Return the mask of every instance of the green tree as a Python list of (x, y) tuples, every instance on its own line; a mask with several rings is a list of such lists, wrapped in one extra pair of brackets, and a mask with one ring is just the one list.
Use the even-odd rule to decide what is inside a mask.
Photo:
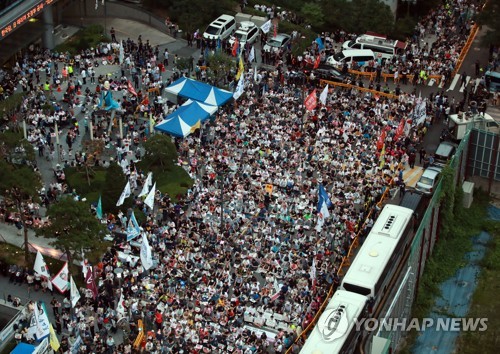
[(500, 15), (500, 0), (491, 0), (486, 3), (486, 7), (475, 17), (476, 21), (482, 26), (486, 26), (487, 28), (486, 32), (481, 39), (481, 45), (488, 47), (491, 45), (500, 46), (500, 22), (498, 19)]
[(394, 22), (394, 16), (387, 5), (377, 0), (360, 0), (356, 1), (336, 0), (324, 2), (324, 13), (330, 14), (325, 19), (325, 24), (332, 28), (341, 28), (348, 32), (357, 33), (364, 33), (367, 31), (371, 31), (383, 34), (391, 33)]
[(324, 15), (322, 7), (317, 3), (309, 2), (302, 5), (301, 12), (304, 18), (306, 23), (311, 25), (314, 28), (319, 29), (323, 26), (324, 22)]
[[(222, 87), (227, 86), (226, 83), (228, 73), (232, 73), (235, 74), (236, 63), (231, 56), (224, 53), (219, 52), (208, 56), (207, 60), (209, 69), (207, 73), (208, 78), (214, 80), (215, 86)], [(231, 76), (234, 77), (234, 75)]]
[(162, 171), (167, 171), (171, 169), (177, 157), (177, 153), (175, 145), (173, 144), (170, 136), (162, 134), (155, 134), (154, 136), (147, 140), (144, 144), (145, 153), (144, 157), (145, 167), (150, 170), (158, 168)]
[(132, 201), (131, 197), (127, 198), (122, 206), (118, 207), (117, 208), (116, 204), (127, 182), (127, 178), (122, 169), (119, 165), (115, 163), (111, 163), (107, 170), (107, 171), (102, 191), (102, 205), (104, 213), (117, 213), (121, 209), (126, 209), (132, 206)]
[(103, 238), (105, 234), (106, 228), (92, 213), (88, 204), (77, 200), (69, 196), (62, 199), (49, 207), (47, 214), (50, 220), (49, 225), (39, 230), (37, 233), (46, 237), (55, 238), (51, 245), (67, 254), (68, 264), (72, 266), (74, 256), (82, 250), (91, 250), (103, 242)]
[(27, 203), (31, 201), (37, 202), (39, 198), (38, 193), (42, 186), (41, 178), (38, 172), (33, 168), (35, 157), (35, 153), (31, 144), (24, 139), (20, 139), (21, 135), (9, 132), (0, 134), (0, 192), (7, 201), (11, 201), (14, 209), (19, 215), (24, 234), (25, 260), (29, 262), (28, 231), (24, 210)]

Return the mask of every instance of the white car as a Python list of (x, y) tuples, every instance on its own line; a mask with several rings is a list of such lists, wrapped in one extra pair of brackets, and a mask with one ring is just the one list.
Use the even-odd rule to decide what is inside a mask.
[(286, 51), (289, 43), (291, 39), (291, 36), (287, 34), (282, 33), (278, 33), (275, 37), (270, 37), (267, 42), (263, 47), (264, 51), (269, 52), (274, 51), (272, 52), (276, 52), (280, 49), (283, 49), (283, 51)]
[(259, 29), (253, 22), (249, 21), (242, 21), (239, 27), (236, 31), (231, 37), (229, 41), (231, 47), (237, 38), (241, 47), (243, 47), (246, 43), (253, 44), (256, 40), (259, 34)]

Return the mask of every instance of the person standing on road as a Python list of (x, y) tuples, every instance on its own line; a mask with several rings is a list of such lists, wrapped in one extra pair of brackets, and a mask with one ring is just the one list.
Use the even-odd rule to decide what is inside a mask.
[(166, 68), (169, 64), (168, 59), (169, 61), (169, 53), (167, 48), (165, 48), (164, 55), (164, 65)]
[(464, 71), (461, 76), (461, 87), (464, 87), (465, 88), (467, 80), (466, 77), (467, 79), (467, 75), (465, 71)]
[(87, 73), (85, 69), (82, 69), (81, 73), (82, 81), (83, 85), (86, 85), (86, 81)]
[(112, 42), (117, 42), (116, 35), (116, 33), (114, 27), (111, 27), (110, 34), (111, 34), (111, 38)]

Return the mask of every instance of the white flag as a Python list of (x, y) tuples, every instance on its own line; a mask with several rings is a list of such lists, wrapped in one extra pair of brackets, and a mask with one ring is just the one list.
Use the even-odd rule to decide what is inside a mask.
[(244, 75), (241, 75), (238, 82), (235, 92), (234, 91), (233, 96), (234, 100), (236, 100), (243, 94), (244, 90)]
[(123, 293), (121, 293), (120, 298), (117, 304), (116, 311), (118, 319), (118, 320), (124, 317), (125, 317), (126, 311), (124, 304), (124, 300)]
[(248, 57), (248, 60), (251, 64), (255, 58), (255, 50), (253, 45), (252, 47)]
[(124, 60), (124, 51), (123, 42), (121, 41), (120, 40), (119, 56), (119, 63), (122, 64)]
[(51, 281), (54, 286), (62, 293), (63, 293), (69, 289), (69, 278), (68, 263), (66, 262), (65, 264), (57, 275)]
[(156, 184), (155, 182), (153, 186), (151, 189), (144, 202), (152, 211), (154, 207), (155, 194), (156, 192)]
[(80, 298), (81, 297), (78, 289), (72, 277), (70, 277), (70, 296), (72, 307), (74, 307), (77, 303)]
[(257, 82), (258, 78), (258, 71), (256, 66), (254, 69), (254, 82)]
[(261, 26), (261, 30), (265, 33), (268, 33), (270, 30), (272, 25), (271, 20), (269, 20)]
[(316, 274), (317, 272), (316, 267), (316, 263), (315, 258), (313, 258), (313, 262), (310, 270), (310, 277), (313, 282), (316, 278)]
[(139, 195), (139, 197), (146, 196), (149, 192), (149, 190), (152, 184), (152, 172), (149, 172), (145, 181), (141, 192)]
[(131, 195), (130, 181), (127, 181), (127, 183), (124, 189), (121, 194), (116, 206), (120, 206), (125, 202), (123, 201)]
[(35, 273), (39, 275), (47, 278), (50, 279), (50, 275), (48, 271), (47, 267), (42, 254), (38, 250), (37, 253), (34, 265), (34, 269)]
[(321, 93), (319, 97), (320, 100), (323, 105), (327, 104), (326, 103), (328, 93), (329, 85), (327, 84), (324, 89)]
[(153, 261), (152, 257), (151, 248), (148, 241), (146, 234), (142, 233), (142, 242), (140, 256), (142, 265), (146, 271), (150, 269), (153, 265)]
[(96, 0), (95, 6), (95, 10), (99, 9), (98, 8), (98, 0)]

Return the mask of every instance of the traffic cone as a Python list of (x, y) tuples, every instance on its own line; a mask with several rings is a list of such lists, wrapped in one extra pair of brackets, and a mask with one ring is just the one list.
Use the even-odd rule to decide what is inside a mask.
[(61, 91), (61, 87), (62, 86), (58, 85), (57, 90), (57, 92), (61, 92), (62, 90)]

